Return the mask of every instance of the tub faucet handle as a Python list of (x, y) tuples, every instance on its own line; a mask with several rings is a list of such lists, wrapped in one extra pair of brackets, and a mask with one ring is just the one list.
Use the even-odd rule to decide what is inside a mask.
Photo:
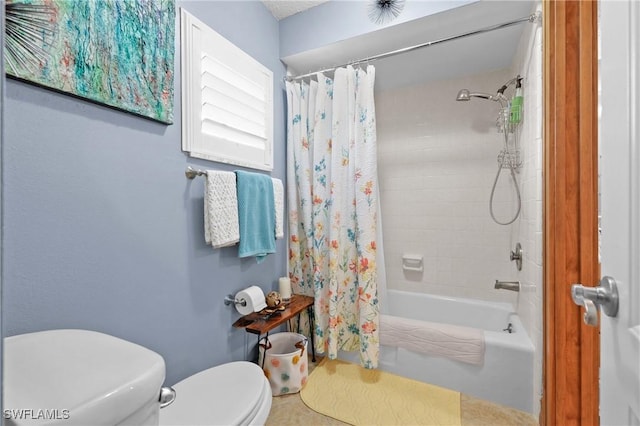
[(523, 255), (523, 251), (520, 242), (516, 243), (515, 250), (510, 252), (510, 260), (516, 262), (516, 266), (518, 271), (521, 271), (522, 269)]

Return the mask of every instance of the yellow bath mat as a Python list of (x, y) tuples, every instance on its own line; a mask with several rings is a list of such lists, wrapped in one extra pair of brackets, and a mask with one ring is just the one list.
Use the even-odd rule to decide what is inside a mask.
[(365, 369), (358, 365), (339, 360), (330, 360), (325, 358), (311, 373), (305, 386), (300, 393), (301, 398), (308, 407), (315, 411), (352, 425), (410, 425), (457, 426), (461, 425), (460, 404), (460, 393), (379, 370)]

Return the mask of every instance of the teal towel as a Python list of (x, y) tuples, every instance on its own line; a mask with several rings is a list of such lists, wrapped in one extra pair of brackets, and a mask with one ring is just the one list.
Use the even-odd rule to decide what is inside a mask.
[(268, 253), (275, 253), (275, 209), (273, 185), (272, 179), (265, 174), (247, 172), (236, 170), (239, 225), (239, 258), (256, 256), (258, 263), (262, 262)]

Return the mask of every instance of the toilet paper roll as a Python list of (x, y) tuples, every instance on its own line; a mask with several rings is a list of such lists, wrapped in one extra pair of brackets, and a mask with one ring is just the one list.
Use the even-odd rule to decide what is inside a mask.
[(235, 297), (236, 301), (246, 300), (246, 305), (242, 307), (242, 304), (238, 303), (235, 304), (237, 310), (240, 314), (245, 315), (262, 310), (267, 306), (265, 301), (265, 297), (263, 292), (261, 288), (257, 286), (251, 286), (237, 293)]

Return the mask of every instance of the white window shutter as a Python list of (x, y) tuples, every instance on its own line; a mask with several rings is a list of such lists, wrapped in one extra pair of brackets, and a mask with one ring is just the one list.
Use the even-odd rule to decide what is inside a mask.
[(187, 12), (181, 8), (182, 82), (182, 149), (194, 157), (269, 171), (273, 169), (273, 72), (267, 68)]

